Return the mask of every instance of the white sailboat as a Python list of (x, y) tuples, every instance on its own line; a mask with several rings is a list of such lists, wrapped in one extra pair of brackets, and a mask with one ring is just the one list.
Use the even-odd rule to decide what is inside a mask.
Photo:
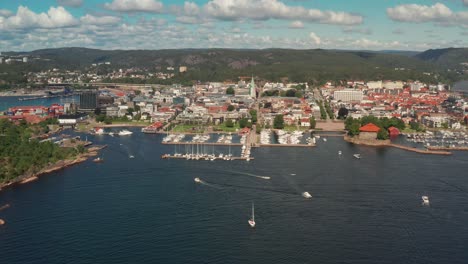
[(255, 228), (256, 222), (255, 224), (254, 213), (254, 203), (252, 203), (252, 218), (248, 220), (249, 225), (253, 228), (254, 226)]

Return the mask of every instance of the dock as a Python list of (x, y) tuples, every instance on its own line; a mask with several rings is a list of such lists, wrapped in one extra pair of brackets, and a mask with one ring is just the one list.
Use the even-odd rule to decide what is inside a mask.
[(226, 143), (208, 142), (199, 143), (189, 142), (162, 142), (162, 144), (171, 145), (200, 145), (217, 146), (242, 146), (242, 144), (240, 143)]
[[(209, 158), (204, 157), (194, 158), (187, 158), (187, 157), (183, 155), (178, 155), (178, 156), (167, 154), (165, 154), (160, 157), (163, 159), (179, 159), (192, 160), (207, 161), (211, 161), (211, 159)], [(227, 160), (225, 161), (232, 160), (254, 160), (254, 158), (253, 157), (247, 158), (249, 157), (231, 157), (228, 159), (227, 159), (220, 157), (214, 157), (213, 160)]]
[(434, 146), (430, 146), (426, 148), (431, 151), (468, 151), (468, 147), (450, 147)]
[(260, 147), (314, 147), (317, 145), (311, 144), (312, 145), (307, 144), (260, 144)]
[(414, 152), (422, 154), (426, 154), (441, 155), (452, 155), (452, 153), (447, 151), (437, 150), (428, 150), (418, 149), (413, 147), (409, 147), (401, 145), (395, 144), (390, 144), (386, 146), (396, 147), (394, 148), (396, 148)]

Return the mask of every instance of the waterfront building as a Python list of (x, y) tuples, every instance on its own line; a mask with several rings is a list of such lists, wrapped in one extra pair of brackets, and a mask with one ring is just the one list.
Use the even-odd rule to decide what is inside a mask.
[(80, 111), (88, 112), (92, 112), (95, 111), (98, 106), (98, 96), (97, 92), (91, 91), (93, 92), (85, 92), (80, 95), (80, 108), (79, 106)]
[(363, 140), (374, 140), (377, 138), (377, 134), (380, 129), (381, 128), (372, 123), (369, 123), (365, 125), (361, 127), (360, 126), (359, 132), (360, 130), (359, 138)]
[(349, 89), (345, 89), (343, 90), (335, 91), (334, 94), (334, 99), (338, 101), (346, 102), (357, 101), (361, 101), (363, 98), (363, 92), (360, 90)]

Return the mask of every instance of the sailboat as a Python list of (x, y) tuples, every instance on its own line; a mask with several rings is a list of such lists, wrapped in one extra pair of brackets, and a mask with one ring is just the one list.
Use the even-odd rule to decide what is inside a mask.
[(255, 224), (254, 213), (254, 205), (252, 202), (252, 218), (248, 220), (249, 225), (253, 228), (254, 226), (255, 228), (256, 222)]

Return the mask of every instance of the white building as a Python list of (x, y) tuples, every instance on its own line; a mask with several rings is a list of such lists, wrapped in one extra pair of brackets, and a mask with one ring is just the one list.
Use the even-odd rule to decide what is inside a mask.
[(185, 66), (180, 66), (179, 68), (179, 72), (182, 73), (187, 71), (187, 67)]
[(422, 88), (426, 86), (422, 83), (418, 82), (413, 82), (415, 83), (411, 83), (410, 87), (411, 91), (418, 91)]
[(383, 83), (383, 87), (387, 89), (402, 89), (404, 84), (403, 83), (402, 81), (387, 81)]
[(382, 81), (369, 81), (371, 82), (367, 82), (367, 87), (370, 89), (380, 89), (384, 86), (382, 86)]
[(334, 94), (334, 99), (338, 101), (346, 102), (355, 101), (361, 101), (363, 98), (363, 92), (360, 90), (349, 89), (345, 89), (343, 90), (335, 91)]

